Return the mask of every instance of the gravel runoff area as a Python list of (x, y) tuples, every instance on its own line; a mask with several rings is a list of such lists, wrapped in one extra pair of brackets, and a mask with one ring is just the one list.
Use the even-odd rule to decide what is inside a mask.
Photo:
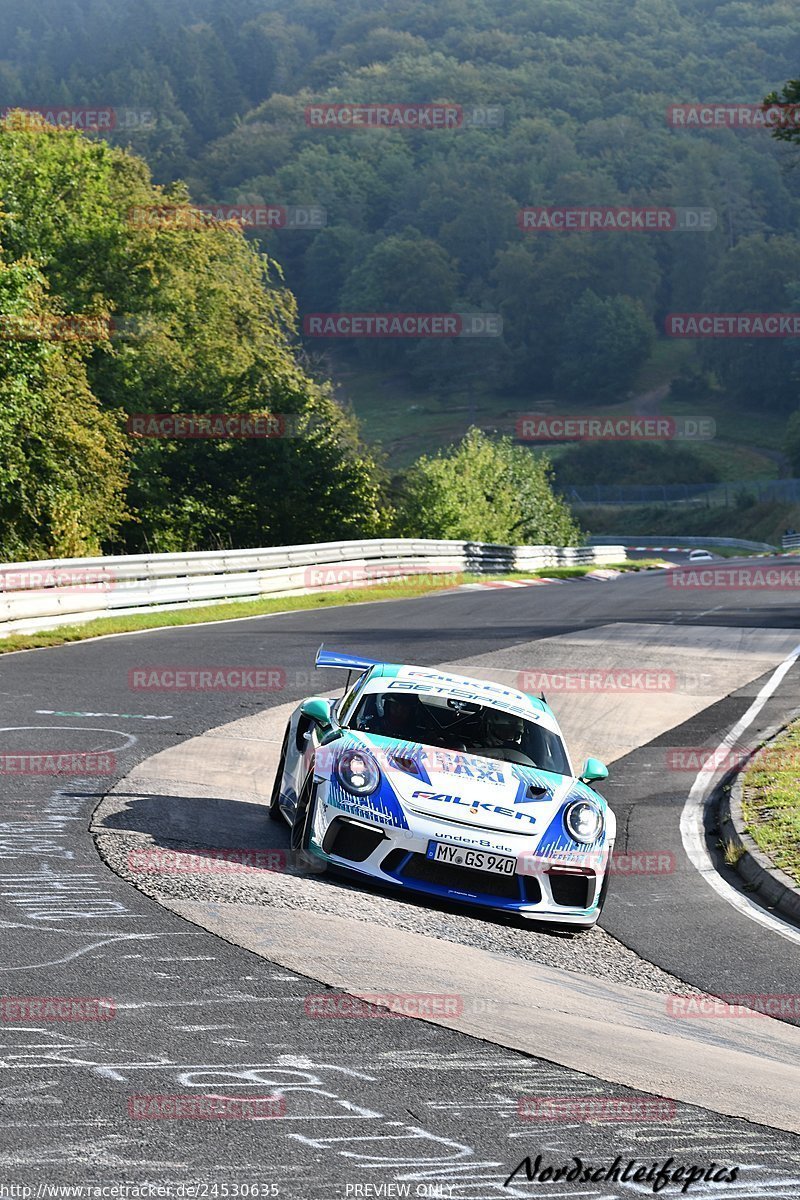
[[(442, 940), (659, 993), (701, 994), (690, 986), (644, 960), (599, 927), (577, 935), (548, 932), (519, 922), (413, 900), (334, 874), (310, 874), (306, 868), (293, 862), (288, 846), (288, 827), (270, 822), (264, 807), (264, 831), (270, 850), (261, 850), (261, 854), (279, 854), (278, 869), (229, 867), (210, 858), (193, 874), (185, 870), (186, 863), (171, 865), (165, 851), (202, 851), (201, 838), (190, 843), (157, 835), (153, 837), (126, 827), (126, 793), (130, 791), (123, 780), (96, 810), (93, 829), (99, 854), (112, 870), (147, 895), (169, 907), (171, 901), (194, 900), (316, 912), (422, 934), (434, 940)], [(175, 781), (159, 780), (157, 802), (168, 803), (169, 795), (186, 796), (186, 787)], [(143, 851), (155, 852), (151, 862), (159, 870), (141, 870)], [(250, 795), (241, 800), (264, 806), (264, 797)], [(114, 827), (113, 833), (105, 823), (109, 818)]]

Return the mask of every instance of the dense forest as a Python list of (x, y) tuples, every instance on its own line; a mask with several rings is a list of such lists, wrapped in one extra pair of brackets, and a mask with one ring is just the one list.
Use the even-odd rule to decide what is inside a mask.
[[(72, 0), (40, 0), (28, 9), (0, 0), (0, 107), (115, 109), (106, 176), (125, 147), (146, 160), (162, 202), (205, 205), (282, 205), (325, 212), (322, 228), (245, 229), (245, 243), (269, 254), (270, 321), (281, 323), (281, 348), (311, 390), (335, 407), (321, 380), (331, 366), (403, 376), (419, 389), (502, 389), (520, 410), (537, 402), (600, 405), (624, 400), (659, 341), (669, 312), (795, 311), (800, 305), (800, 181), (796, 150), (762, 128), (684, 129), (669, 123), (669, 107), (701, 100), (755, 105), (796, 73), (800, 54), (800, 12), (795, 3), (700, 0), (331, 0)], [(698, 402), (712, 393), (745, 412), (771, 411), (784, 423), (797, 408), (800, 370), (796, 340), (704, 340), (673, 384), (674, 396)], [(500, 314), (501, 337), (323, 340), (302, 334), (306, 313), (400, 311)], [(713, 229), (663, 232), (550, 232), (520, 228), (522, 207), (589, 206), (700, 208), (714, 213)], [(182, 542), (192, 515), (174, 521), (172, 483), (196, 473), (203, 543), (220, 516), (199, 478), (208, 465), (186, 466), (204, 451), (182, 448), (170, 473), (161, 449), (153, 477), (141, 453), (126, 495), (135, 519), (128, 522), (125, 544), (136, 544), (144, 500), (165, 513), (156, 545)], [(448, 128), (318, 128), (308, 121), (309, 105), (393, 103), (457, 105), (460, 122)], [(104, 409), (130, 407), (129, 380), (113, 353), (94, 350), (86, 368)], [(285, 537), (293, 522), (253, 514), (246, 505), (218, 527), (220, 540)], [(196, 363), (197, 405), (224, 408), (225, 390)], [(135, 236), (188, 254), (192, 231), (137, 231)], [(4, 257), (34, 252), (4, 219), (0, 231)], [(351, 419), (340, 413), (353, 460), (366, 453)], [(137, 311), (129, 285), (112, 298), (114, 309)], [(110, 293), (92, 279), (79, 298), (87, 305)], [(146, 406), (155, 411), (175, 410), (179, 397), (170, 393)], [(61, 266), (24, 286), (52, 289)], [(380, 491), (380, 471), (371, 460), (365, 476)], [(208, 243), (235, 236), (219, 227), (204, 235)], [(136, 375), (142, 403), (155, 366), (151, 377)], [(237, 248), (244, 273), (257, 267)], [(363, 511), (388, 513), (374, 498)], [(102, 157), (102, 138), (84, 140)], [(183, 408), (194, 393), (184, 380)]]
[[(573, 334), (591, 297), (625, 297), (660, 331), (667, 312), (742, 307), (791, 308), (800, 252), (792, 243), (763, 244), (797, 228), (800, 175), (782, 168), (783, 148), (762, 131), (719, 128), (704, 132), (669, 127), (667, 106), (698, 100), (757, 102), (795, 73), (800, 45), (800, 11), (791, 0), (750, 3), (695, 0), (449, 0), (433, 5), (413, 0), (230, 0), (222, 5), (204, 0), (74, 0), (70, 5), (43, 0), (27, 10), (0, 4), (0, 105), (112, 105), (128, 114), (152, 113), (142, 129), (119, 128), (113, 135), (146, 156), (159, 183), (184, 178), (195, 202), (317, 205), (327, 210), (324, 230), (273, 234), (271, 242), (303, 312), (388, 309), (501, 312), (503, 338), (446, 343), (377, 341), (358, 345), (361, 357), (411, 370), (421, 381), (486, 372), (518, 388), (592, 390), (587, 399), (625, 391), (646, 347), (623, 305), (607, 308), (586, 332), (599, 343), (626, 338), (632, 353), (607, 357)], [(707, 206), (718, 214), (714, 231), (645, 236), (528, 233), (517, 228), (516, 214), (523, 205), (593, 205)], [(471, 109), (500, 108), (503, 124), (421, 132), (393, 129), (311, 129), (303, 118), (307, 104), (319, 101), (447, 101)], [(741, 398), (793, 409), (796, 352), (784, 346), (738, 347), (727, 343), (703, 348), (706, 361)]]

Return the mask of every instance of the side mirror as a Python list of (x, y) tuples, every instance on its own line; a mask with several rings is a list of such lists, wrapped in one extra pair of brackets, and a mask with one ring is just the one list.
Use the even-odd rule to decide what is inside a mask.
[(585, 760), (581, 773), (579, 777), (581, 782), (588, 784), (595, 781), (599, 781), (608, 777), (608, 769), (604, 763), (594, 757), (590, 757)]
[(301, 713), (318, 726), (320, 744), (324, 745), (341, 737), (343, 731), (334, 719), (330, 701), (322, 698), (311, 698), (301, 703)]
[(301, 703), (301, 712), (304, 716), (313, 721), (320, 727), (323, 732), (327, 732), (334, 727), (334, 723), (330, 701), (320, 698), (311, 698)]

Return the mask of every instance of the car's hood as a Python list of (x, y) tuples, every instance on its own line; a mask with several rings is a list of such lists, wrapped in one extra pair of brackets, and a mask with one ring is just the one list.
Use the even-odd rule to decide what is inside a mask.
[(443, 836), (452, 821), (497, 833), (523, 835), (533, 838), (542, 852), (547, 847), (562, 849), (575, 844), (564, 832), (560, 813), (565, 803), (571, 799), (591, 798), (606, 810), (605, 800), (575, 778), (503, 761), (357, 732), (350, 731), (335, 744), (342, 750), (356, 746), (370, 751), (379, 763), (384, 782), (409, 815), (414, 813), (441, 819)]

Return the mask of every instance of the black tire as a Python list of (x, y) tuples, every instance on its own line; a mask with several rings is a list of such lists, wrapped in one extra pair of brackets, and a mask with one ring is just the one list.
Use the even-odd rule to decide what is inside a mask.
[(324, 875), (328, 869), (325, 861), (309, 849), (316, 790), (312, 771), (308, 776), (300, 794), (290, 834), (290, 852), (293, 865), (302, 875)]
[(313, 807), (313, 773), (309, 773), (299, 795), (290, 834), (290, 849), (295, 852), (308, 850), (311, 818)]
[(285, 821), (279, 801), (285, 767), (290, 731), (290, 724), (288, 724), (285, 733), (269, 805), (269, 816), (274, 821)]

